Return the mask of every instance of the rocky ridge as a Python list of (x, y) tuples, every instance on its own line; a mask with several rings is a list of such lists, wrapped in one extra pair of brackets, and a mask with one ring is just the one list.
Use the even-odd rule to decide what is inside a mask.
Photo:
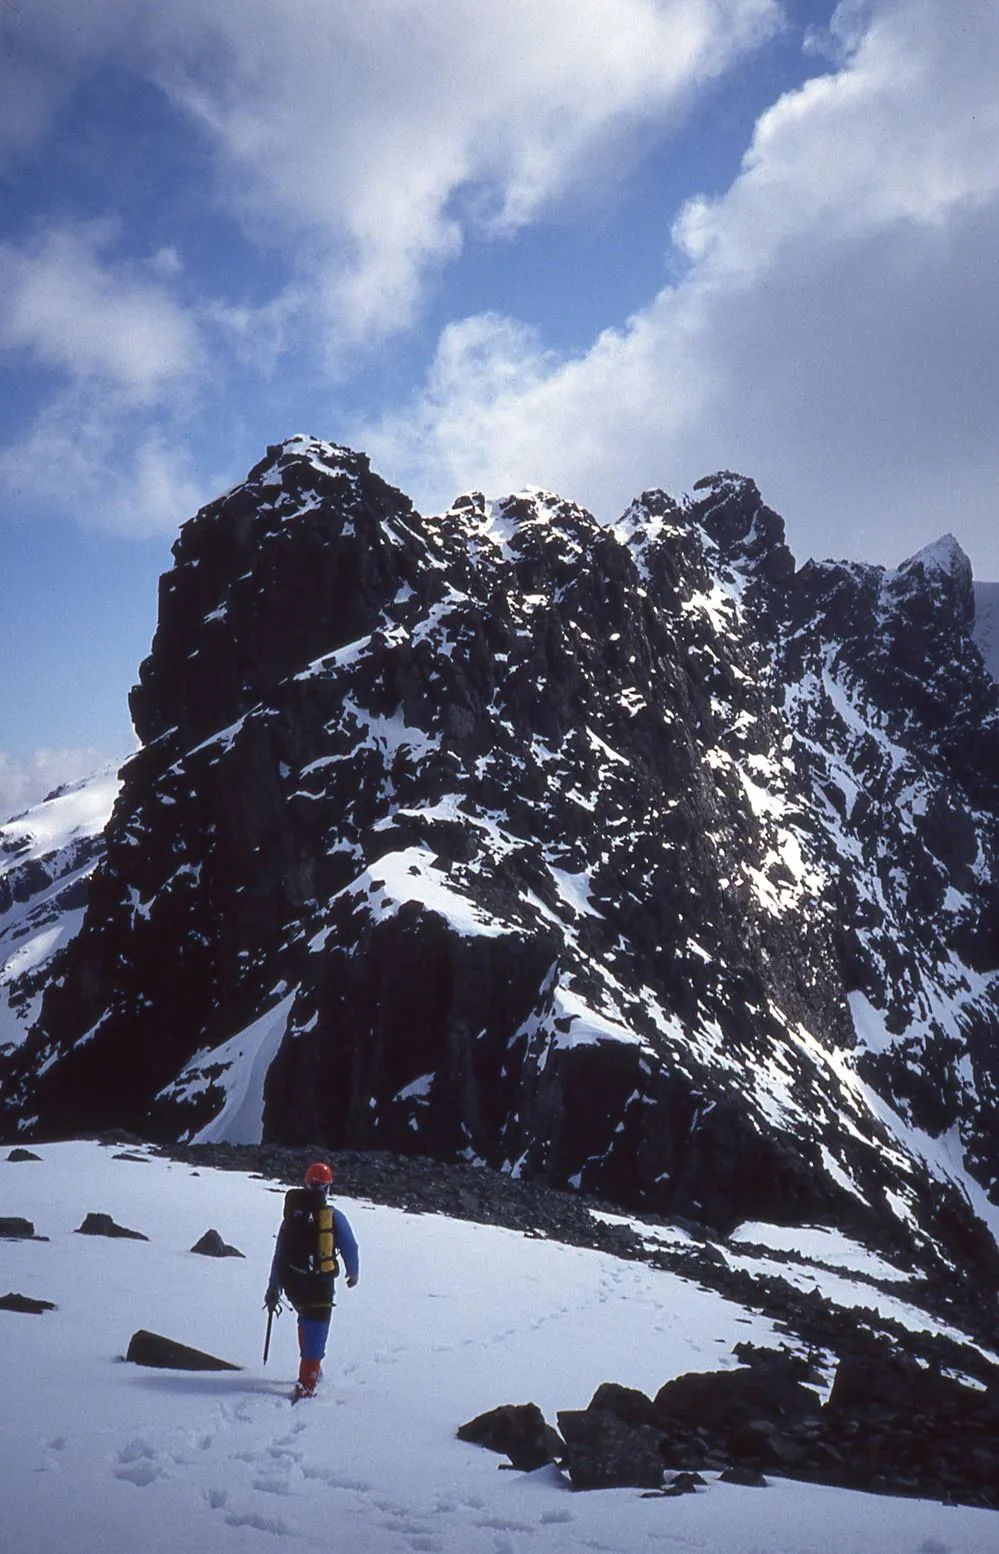
[(494, 504), (471, 492), (438, 518), (423, 518), (349, 450), (293, 438), (184, 528), (161, 588), (159, 629), (132, 701), (143, 748), (128, 764), (83, 923), (27, 1041), (5, 1063), (4, 1125), (11, 1137), (121, 1125), (164, 1138), (314, 1140), (336, 1148), (407, 1150), (587, 1189), (614, 1203), (730, 1227), (742, 1219), (822, 1217), (899, 1248), (926, 1268), (988, 1271), (995, 1249), (964, 1195), (996, 1188), (998, 694), (971, 636), (971, 571), (955, 543), (945, 541), (894, 571), (841, 564), (794, 566), (779, 520), (750, 481), (724, 474), (702, 483), (684, 504), (647, 492), (611, 530), (562, 499), (535, 490)]

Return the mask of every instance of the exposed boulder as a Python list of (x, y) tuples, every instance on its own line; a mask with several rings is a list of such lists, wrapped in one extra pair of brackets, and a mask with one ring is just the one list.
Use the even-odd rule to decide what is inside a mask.
[(34, 1225), (19, 1214), (9, 1214), (0, 1219), (0, 1237), (9, 1242), (47, 1242), (48, 1235), (34, 1235)]
[[(703, 1481), (697, 1471), (717, 1471), (726, 1482), (762, 1486), (770, 1474), (852, 1488), (906, 1495), (931, 1495), (948, 1501), (999, 1509), (999, 1372), (992, 1366), (990, 1386), (966, 1385), (906, 1356), (885, 1341), (839, 1333), (845, 1350), (827, 1403), (797, 1379), (799, 1368), (812, 1369), (808, 1356), (739, 1346), (752, 1351), (753, 1365), (735, 1370), (681, 1375), (665, 1385), (652, 1402), (637, 1390), (604, 1383), (586, 1410), (560, 1411), (557, 1418), (565, 1444), (561, 1462), (576, 1489), (633, 1486), (670, 1495)], [(680, 1471), (665, 1490), (660, 1488), (664, 1467)], [(646, 1423), (651, 1408), (656, 1422)]]
[(714, 1430), (724, 1434), (737, 1431), (750, 1422), (788, 1423), (818, 1417), (821, 1403), (816, 1393), (795, 1380), (777, 1372), (754, 1366), (725, 1371), (686, 1374), (665, 1384), (655, 1396), (654, 1407), (657, 1422), (664, 1427), (676, 1422)]
[(618, 1487), (658, 1488), (662, 1483), (664, 1466), (659, 1433), (649, 1426), (626, 1424), (614, 1414), (600, 1409), (559, 1411), (557, 1416), (559, 1429), (565, 1442), (564, 1464), (574, 1489), (587, 1490)]
[(930, 1492), (949, 1499), (999, 1508), (999, 1379), (986, 1388), (972, 1387), (898, 1353), (882, 1342), (861, 1344), (841, 1360), (831, 1394), (823, 1410), (821, 1443), (836, 1455), (839, 1471), (837, 1480), (858, 1488), (893, 1489), (911, 1493)]
[(109, 1214), (89, 1212), (75, 1233), (113, 1238), (124, 1238), (144, 1241), (148, 1241), (148, 1237), (140, 1232), (129, 1229), (117, 1224)]
[(0, 1309), (25, 1314), (42, 1314), (46, 1311), (58, 1309), (54, 1303), (25, 1296), (15, 1292), (9, 1292), (0, 1299)]
[(697, 1472), (682, 1472), (674, 1475), (664, 1489), (647, 1491), (643, 1494), (643, 1498), (675, 1498), (685, 1494), (696, 1493), (699, 1487), (704, 1487), (707, 1481)]
[(968, 1401), (968, 1389), (957, 1381), (925, 1366), (920, 1366), (914, 1359), (873, 1340), (841, 1358), (825, 1410), (827, 1415), (851, 1415), (859, 1412), (882, 1411), (894, 1415), (909, 1413), (914, 1415), (960, 1413), (965, 1411)]
[(745, 1487), (769, 1487), (766, 1478), (756, 1470), (743, 1466), (733, 1466), (719, 1474), (719, 1481)]
[(563, 1444), (555, 1430), (547, 1424), (537, 1404), (528, 1403), (521, 1405), (502, 1405), (467, 1422), (456, 1431), (458, 1438), (508, 1456), (513, 1467), (531, 1472), (551, 1461), (561, 1454)]
[(132, 1336), (125, 1357), (126, 1361), (149, 1367), (193, 1371), (239, 1371), (241, 1367), (194, 1348), (184, 1345), (164, 1336), (144, 1330), (138, 1330)]
[(35, 1239), (34, 1223), (20, 1216), (6, 1216), (0, 1218), (0, 1237), (7, 1239)]
[(225, 1243), (217, 1230), (210, 1229), (190, 1248), (192, 1252), (214, 1257), (233, 1257), (242, 1258), (246, 1255), (234, 1247)]
[(36, 1161), (40, 1161), (42, 1157), (30, 1150), (19, 1147), (11, 1150), (7, 1157), (8, 1162), (13, 1163), (20, 1163)]
[(646, 1425), (656, 1425), (658, 1421), (655, 1405), (647, 1395), (639, 1390), (612, 1383), (603, 1383), (596, 1389), (587, 1409), (609, 1413), (628, 1426)]

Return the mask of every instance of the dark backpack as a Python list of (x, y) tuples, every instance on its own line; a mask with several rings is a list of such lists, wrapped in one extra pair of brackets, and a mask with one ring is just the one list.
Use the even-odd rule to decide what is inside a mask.
[(339, 1268), (336, 1257), (333, 1211), (324, 1194), (306, 1187), (289, 1189), (285, 1197), (282, 1246), (282, 1273), (291, 1273), (330, 1276), (339, 1274)]

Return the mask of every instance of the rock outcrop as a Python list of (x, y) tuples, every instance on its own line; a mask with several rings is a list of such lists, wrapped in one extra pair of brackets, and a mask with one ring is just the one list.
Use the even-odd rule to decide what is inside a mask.
[(183, 527), (161, 587), (159, 625), (131, 705), (143, 747), (126, 766), (84, 918), (25, 1042), (5, 1060), (4, 1128), (12, 1138), (121, 1126), (148, 1136), (402, 1151), (475, 1162), (726, 1229), (742, 1219), (839, 1222), (941, 1268), (994, 1269), (995, 1247), (965, 1197), (997, 1186), (999, 694), (972, 639), (971, 571), (955, 542), (945, 541), (894, 570), (833, 563), (795, 568), (780, 522), (750, 481), (725, 473), (702, 483), (685, 503), (646, 492), (611, 529), (564, 500), (535, 490), (492, 504), (473, 491), (440, 517), (425, 519), (351, 451), (300, 437), (272, 449), (246, 480)]
[(115, 1239), (127, 1239), (147, 1241), (149, 1239), (145, 1234), (119, 1225), (108, 1213), (90, 1212), (85, 1217), (75, 1233), (96, 1236), (100, 1236)]
[[(753, 1366), (675, 1377), (652, 1398), (633, 1389), (603, 1384), (585, 1409), (558, 1411), (562, 1443), (535, 1408), (531, 1421), (534, 1438), (552, 1443), (550, 1452), (577, 1490), (617, 1488), (659, 1489), (668, 1470), (674, 1473), (668, 1493), (691, 1492), (711, 1471), (728, 1483), (764, 1486), (766, 1473), (882, 1493), (927, 1496), (999, 1510), (999, 1395), (926, 1370), (884, 1342), (869, 1338), (841, 1358), (827, 1401), (798, 1378), (805, 1367), (797, 1355), (760, 1351)], [(520, 1412), (507, 1405), (459, 1429), (459, 1436), (510, 1454), (512, 1466), (537, 1467), (549, 1457), (517, 1462), (505, 1436), (482, 1430), (482, 1422)]]
[(132, 1334), (125, 1357), (127, 1362), (154, 1368), (178, 1369), (188, 1371), (239, 1371), (241, 1367), (161, 1335), (141, 1329)]

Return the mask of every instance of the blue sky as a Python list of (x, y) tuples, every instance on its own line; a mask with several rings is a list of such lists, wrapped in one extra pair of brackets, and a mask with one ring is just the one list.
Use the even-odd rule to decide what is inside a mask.
[(302, 430), (367, 449), (379, 470), (431, 510), (473, 484), (496, 496), (529, 483), (556, 489), (611, 519), (649, 485), (679, 493), (719, 466), (750, 473), (785, 517), (795, 553), (894, 563), (950, 529), (983, 579), (999, 578), (996, 520), (999, 200), (999, 5), (986, 0), (518, 0), (488, 8), (478, 0), (172, 0), (168, 8), (130, 0), (0, 0), (0, 652), (0, 811), (7, 813), (132, 746), (126, 695), (155, 629), (156, 584), (180, 522), (249, 469), (268, 443)]

